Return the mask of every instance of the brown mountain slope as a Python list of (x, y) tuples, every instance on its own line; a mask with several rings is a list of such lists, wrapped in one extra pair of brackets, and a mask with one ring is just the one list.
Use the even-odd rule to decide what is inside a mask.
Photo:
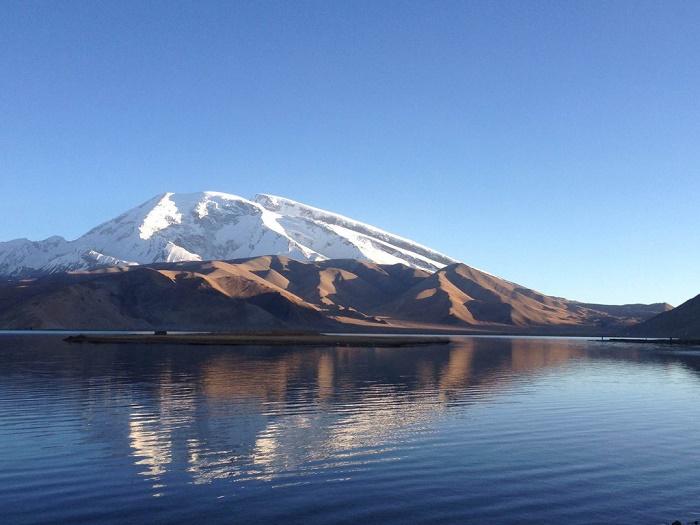
[[(406, 288), (431, 274), (402, 265), (383, 265), (353, 260), (336, 260), (313, 263), (305, 263), (283, 256), (262, 256), (229, 262), (215, 261), (206, 263), (198, 262), (152, 265), (162, 272), (180, 272), (187, 271), (205, 275), (210, 282), (232, 296), (243, 298), (250, 296), (261, 286), (269, 288), (294, 302), (307, 304), (329, 316), (340, 316), (371, 322), (378, 322), (374, 317), (362, 312), (372, 312), (379, 305), (403, 292)], [(242, 275), (246, 279), (239, 284)]]
[(643, 337), (663, 337), (696, 338), (700, 339), (700, 294), (673, 309), (655, 316), (631, 328), (628, 335)]
[(640, 304), (612, 305), (607, 305), (592, 303), (576, 303), (581, 306), (590, 309), (606, 313), (618, 317), (623, 317), (635, 320), (635, 322), (640, 322), (653, 316), (673, 309), (673, 306), (667, 303)]
[[(385, 307), (389, 314), (398, 318), (416, 320), (430, 319), (441, 324), (481, 326), (499, 325), (517, 327), (560, 327), (583, 326), (604, 328), (629, 324), (634, 321), (623, 315), (616, 316), (606, 312), (589, 308), (581, 303), (545, 295), (462, 264), (453, 264), (439, 270), (414, 286)], [(649, 315), (656, 313), (652, 310)]]
[(339, 309), (350, 308), (365, 312), (371, 311), (402, 293), (409, 287), (428, 277), (430, 273), (400, 264), (384, 265), (348, 259), (340, 259), (319, 262), (314, 264), (302, 263), (283, 257), (275, 257), (271, 262), (271, 271), (255, 272), (267, 280), (276, 280), (281, 275), (288, 283), (286, 289), (312, 304)]
[(55, 275), (32, 282), (25, 282), (0, 288), (0, 326), (7, 328), (141, 329), (148, 328), (221, 330), (234, 329), (277, 329), (313, 326), (331, 328), (337, 325), (316, 308), (293, 295), (270, 284), (243, 268), (225, 263), (198, 263), (198, 269), (166, 269), (141, 266), (117, 270)]
[(114, 328), (125, 329), (152, 328), (222, 330), (302, 328), (336, 330), (353, 326), (367, 328), (431, 328), (507, 330), (576, 329), (583, 333), (623, 327), (633, 323), (648, 310), (648, 317), (662, 310), (660, 306), (599, 306), (595, 310), (583, 304), (541, 294), (462, 264), (450, 265), (432, 274), (402, 265), (383, 265), (353, 260), (329, 260), (315, 263), (301, 262), (281, 256), (264, 256), (242, 260), (169, 263), (62, 274), (0, 286), (0, 328)]

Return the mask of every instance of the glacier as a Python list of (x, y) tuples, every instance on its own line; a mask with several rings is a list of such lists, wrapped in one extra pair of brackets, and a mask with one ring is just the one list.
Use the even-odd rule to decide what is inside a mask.
[(316, 261), (330, 259), (356, 259), (382, 264), (401, 263), (431, 272), (458, 261), (443, 254), (410, 240), (338, 214), (275, 195), (258, 194), (251, 200), (228, 193), (207, 191), (195, 193), (163, 193), (94, 228), (72, 242), (56, 235), (41, 241), (18, 239), (0, 243), (0, 275), (9, 278), (20, 278), (64, 271), (86, 270), (106, 266), (123, 266), (163, 262), (240, 259), (262, 255), (284, 255), (302, 261)]

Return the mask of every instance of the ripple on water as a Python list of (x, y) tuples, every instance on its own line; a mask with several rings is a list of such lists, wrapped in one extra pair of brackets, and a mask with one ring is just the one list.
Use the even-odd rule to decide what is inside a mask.
[(463, 339), (449, 347), (404, 349), (247, 349), (128, 346), (70, 347), (54, 337), (0, 337), (0, 506), (8, 523), (120, 523), (124, 521), (186, 523), (196, 520), (217, 523), (275, 522), (294, 523), (459, 523), (483, 521), (517, 523), (644, 523), (699, 519), (700, 483), (696, 446), (700, 436), (700, 356), (614, 348), (579, 340)]

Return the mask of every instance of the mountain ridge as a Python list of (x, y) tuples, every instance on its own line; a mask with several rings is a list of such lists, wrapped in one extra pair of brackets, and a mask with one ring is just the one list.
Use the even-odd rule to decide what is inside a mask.
[(0, 275), (14, 278), (112, 265), (129, 265), (192, 260), (221, 260), (272, 254), (310, 261), (344, 258), (353, 258), (384, 264), (403, 263), (418, 268), (433, 271), (456, 260), (418, 243), (356, 220), (279, 196), (259, 194), (251, 200), (233, 194), (207, 191), (179, 194), (168, 192), (157, 195), (120, 215), (96, 226), (72, 241), (55, 235), (41, 241), (17, 239), (0, 243)]
[[(188, 193), (164, 192), (95, 227), (72, 241), (56, 235), (41, 241), (18, 239), (0, 243), (0, 277), (13, 281), (61, 273), (121, 269), (144, 266), (184, 285), (167, 293), (150, 281), (146, 281), (167, 305), (187, 286), (198, 286), (220, 292), (231, 289), (227, 299), (251, 303), (240, 307), (250, 315), (264, 296), (289, 305), (288, 312), (306, 306), (325, 313), (309, 324), (326, 326), (334, 316), (351, 317), (353, 323), (376, 323), (378, 318), (389, 318), (401, 324), (424, 323), (440, 326), (474, 327), (487, 325), (529, 328), (535, 326), (618, 326), (630, 320), (640, 321), (671, 308), (662, 302), (654, 305), (604, 305), (578, 302), (545, 294), (472, 267), (424, 245), (351, 218), (276, 195), (260, 193), (252, 199), (215, 191)], [(189, 263), (208, 265), (224, 275), (223, 282), (185, 273)], [(244, 270), (240, 265), (242, 260), (254, 260), (259, 270)], [(253, 296), (234, 286), (234, 280), (254, 291)], [(141, 273), (137, 272), (123, 278), (125, 287)], [(315, 269), (297, 265), (294, 261), (313, 263)], [(159, 268), (159, 264), (181, 265), (173, 269)], [(126, 298), (134, 292), (119, 288)], [(151, 304), (148, 297), (140, 297), (144, 304)], [(49, 280), (34, 285), (42, 289)], [(221, 297), (212, 302), (221, 306)], [(137, 307), (134, 316), (143, 314)]]
[[(636, 315), (617, 315), (588, 308), (576, 302), (544, 295), (497, 278), (461, 263), (454, 263), (432, 273), (399, 263), (386, 265), (352, 259), (334, 259), (318, 261), (299, 261), (286, 256), (267, 255), (234, 260), (162, 262), (144, 265), (107, 267), (101, 269), (49, 274), (40, 278), (12, 281), (0, 286), (0, 329), (52, 328), (73, 329), (165, 329), (229, 331), (257, 329), (312, 329), (330, 331), (385, 330), (471, 330), (491, 332), (597, 334), (621, 331), (662, 311), (661, 306), (635, 307)], [(609, 306), (614, 311), (624, 306)]]
[(700, 295), (698, 295), (671, 310), (663, 312), (637, 325), (630, 328), (628, 335), (638, 337), (670, 337), (688, 339), (700, 339)]

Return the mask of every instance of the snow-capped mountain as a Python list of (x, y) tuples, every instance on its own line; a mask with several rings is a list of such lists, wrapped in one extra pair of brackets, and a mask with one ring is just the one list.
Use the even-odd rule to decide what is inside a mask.
[(100, 225), (72, 242), (56, 235), (39, 242), (20, 239), (0, 243), (0, 276), (17, 277), (71, 270), (86, 269), (107, 265), (124, 265), (199, 260), (235, 259), (264, 255), (286, 255), (295, 259), (312, 261), (343, 258), (359, 259), (382, 264), (403, 263), (413, 267), (433, 271), (457, 261), (414, 242), (352, 219), (281, 197), (262, 194), (250, 200), (235, 195), (217, 192), (203, 192), (188, 194), (164, 193), (113, 219)]

